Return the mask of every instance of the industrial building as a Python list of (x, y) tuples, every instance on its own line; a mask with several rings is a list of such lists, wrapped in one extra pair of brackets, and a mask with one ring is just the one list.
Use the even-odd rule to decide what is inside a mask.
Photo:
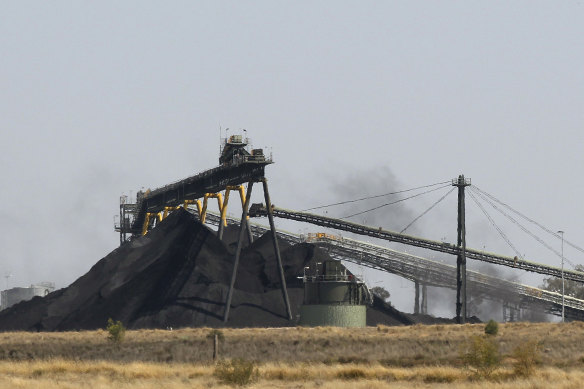
[(17, 287), (6, 290), (0, 292), (0, 310), (3, 310), (22, 301), (30, 300), (34, 297), (38, 296), (43, 297), (47, 295), (55, 290), (55, 284), (52, 282), (41, 282), (41, 283), (32, 285), (29, 287)]

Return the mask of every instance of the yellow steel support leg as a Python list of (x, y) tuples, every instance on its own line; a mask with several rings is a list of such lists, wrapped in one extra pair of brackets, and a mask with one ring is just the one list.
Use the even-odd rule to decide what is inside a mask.
[[(223, 212), (224, 204), (223, 198), (221, 193), (217, 193), (216, 196), (218, 202), (219, 212), (221, 216)], [(223, 221), (223, 219), (220, 220)]]
[(148, 228), (150, 220), (150, 213), (146, 213), (145, 216), (145, 218), (142, 230), (142, 236), (146, 235), (147, 231), (148, 233)]
[(202, 212), (202, 207), (201, 202), (200, 200), (196, 200), (195, 203), (196, 204), (198, 213), (200, 218), (201, 218)]
[(219, 212), (221, 213), (223, 206), (222, 194), (220, 193), (206, 193), (204, 196), (203, 206), (202, 210), (201, 221), (203, 223), (205, 223), (208, 204), (208, 199), (211, 198), (217, 198), (219, 207)]
[[(166, 216), (165, 216), (167, 212), (166, 207), (165, 209), (164, 214), (162, 211), (157, 213), (155, 212), (149, 212), (145, 214), (145, 218), (144, 223), (142, 229), (142, 236), (146, 235), (150, 226), (150, 222), (155, 218), (157, 224), (161, 222)], [(167, 207), (168, 208), (174, 208), (172, 207)]]
[[(245, 190), (243, 185), (238, 185), (234, 186), (227, 186), (225, 190), (225, 197), (220, 193), (206, 193), (203, 198), (203, 202), (199, 199), (193, 200), (184, 200), (182, 207), (186, 210), (190, 204), (196, 205), (199, 218), (202, 223), (205, 223), (208, 206), (208, 198), (217, 198), (218, 206), (221, 220), (220, 224), (219, 237), (222, 235), (223, 227), (227, 226), (226, 216), (227, 208), (231, 191), (238, 191), (242, 206), (242, 208), (245, 204), (246, 196)], [(168, 217), (169, 213), (179, 208), (180, 206), (174, 207), (164, 207), (163, 210), (157, 213), (153, 212), (146, 213), (142, 231), (142, 236), (147, 233), (153, 218), (156, 218), (156, 222), (158, 223)]]
[(220, 218), (224, 226), (227, 226), (226, 217), (226, 211), (228, 204), (231, 187), (228, 186), (226, 189), (224, 198), (223, 205), (220, 211)]
[(206, 218), (206, 214), (208, 202), (208, 193), (204, 195), (202, 210), (200, 213), (200, 220), (204, 225)]
[(225, 195), (224, 200), (222, 206), (220, 206), (220, 222), (218, 227), (217, 236), (221, 241), (223, 235), (224, 229), (227, 225), (226, 216), (226, 212), (229, 200), (231, 190), (236, 187), (228, 186), (227, 186), (225, 191)]
[(202, 208), (200, 200), (196, 199), (198, 200), (185, 200), (183, 204), (183, 208), (186, 209), (188, 208), (188, 205), (192, 204), (196, 204), (199, 217), (200, 218), (201, 218), (202, 210)]
[[(243, 207), (245, 203), (246, 199), (245, 189), (244, 189), (243, 185), (239, 185), (237, 186), (228, 186), (226, 189), (226, 197), (228, 192), (228, 191), (235, 190), (239, 191), (242, 207)], [(250, 245), (253, 241), (253, 236), (250, 227), (249, 223), (247, 221), (249, 220), (249, 216), (246, 216), (246, 227), (248, 234), (248, 238)], [(220, 239), (222, 234), (219, 234)], [(223, 217), (225, 218), (224, 214)], [(226, 224), (226, 219), (225, 222)]]
[(163, 221), (166, 217), (167, 217), (169, 213), (179, 208), (179, 206), (174, 207), (170, 206), (172, 207), (166, 207), (164, 208), (164, 212), (162, 216)]

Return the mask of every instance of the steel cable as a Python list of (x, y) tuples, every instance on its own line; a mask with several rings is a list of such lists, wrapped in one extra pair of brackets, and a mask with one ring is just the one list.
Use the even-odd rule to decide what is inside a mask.
[(406, 227), (400, 231), (400, 234), (403, 233), (412, 225), (418, 220), (426, 214), (437, 205), (447, 197), (450, 193), (456, 189), (457, 188), (453, 188), (449, 191), (433, 204), (426, 210), (412, 221)]
[(473, 200), (484, 214), (505, 241), (513, 250), (517, 255), (517, 257), (523, 260), (523, 258), (516, 247), (513, 244), (507, 236), (503, 231), (495, 222), (486, 210), (480, 203), (477, 199), (472, 192), (468, 191), (469, 194)]
[[(556, 238), (561, 239), (562, 237), (557, 233), (547, 228), (541, 224), (518, 211), (513, 208), (507, 204), (496, 198), (488, 193), (473, 185), (474, 188), (484, 195), (496, 202), (507, 208), (516, 214), (528, 221), (534, 224), (543, 230)], [(581, 252), (584, 253), (584, 249), (564, 239), (564, 243)]]
[(379, 209), (383, 207), (395, 204), (413, 198), (442, 189), (447, 187), (451, 185), (449, 184), (441, 187), (426, 191), (417, 194), (388, 203), (383, 204), (370, 209), (349, 215), (339, 218), (340, 219), (346, 219), (366, 213)]
[(394, 192), (390, 192), (383, 194), (365, 197), (357, 199), (350, 200), (314, 207), (302, 210), (299, 212), (305, 212), (334, 206), (347, 204), (366, 200), (383, 197), (396, 194), (404, 193), (416, 190), (421, 189), (427, 188), (447, 183), (450, 181), (444, 181), (446, 182), (441, 182), (428, 185), (421, 186), (405, 190), (396, 191)]
[[(492, 207), (503, 215), (516, 225), (522, 230), (533, 238), (537, 241), (542, 245), (562, 259), (561, 253), (556, 250), (539, 237), (525, 227), (514, 218), (501, 209), (488, 198), (480, 192), (476, 191), (476, 194), (489, 204)], [(575, 264), (564, 256), (563, 255), (563, 259), (567, 262), (573, 267), (575, 267)]]

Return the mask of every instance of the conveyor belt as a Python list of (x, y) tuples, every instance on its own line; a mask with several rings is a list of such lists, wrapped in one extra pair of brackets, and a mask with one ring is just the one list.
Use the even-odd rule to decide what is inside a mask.
[[(453, 244), (420, 238), (385, 230), (381, 228), (375, 228), (346, 221), (312, 214), (273, 207), (274, 216), (287, 219), (305, 222), (324, 227), (345, 231), (409, 245), (454, 255), (458, 255), (459, 251), (458, 247)], [(480, 251), (466, 247), (466, 257), (486, 262), (510, 267), (556, 277), (563, 276), (561, 268), (501, 255)], [(584, 273), (571, 270), (563, 270), (564, 278), (584, 283)], [(263, 204), (253, 204), (250, 210), (250, 217), (257, 216), (263, 216), (267, 213)]]
[(175, 207), (184, 204), (185, 200), (193, 200), (201, 198), (207, 193), (214, 193), (222, 191), (228, 186), (240, 185), (251, 181), (257, 182), (264, 177), (265, 166), (271, 161), (259, 161), (255, 162), (246, 162), (235, 165), (220, 166), (187, 178), (147, 192), (137, 199), (137, 204), (127, 204), (123, 206), (129, 207), (126, 212), (135, 214), (132, 225), (124, 231), (136, 235), (141, 233), (147, 213), (157, 213), (163, 211), (165, 207)]
[[(332, 257), (398, 275), (409, 280), (432, 286), (456, 289), (456, 266), (393, 250), (380, 246), (351, 239), (338, 237), (325, 234), (315, 234), (304, 237), (293, 233), (278, 231), (279, 238), (293, 244), (307, 241), (325, 249)], [(501, 279), (474, 271), (467, 270), (467, 279), (468, 287), (482, 298), (503, 302), (510, 302), (527, 309), (561, 315), (561, 294), (522, 284)], [(584, 300), (577, 299), (569, 296), (565, 296), (566, 317), (569, 319), (584, 320)], [(270, 230), (255, 223), (250, 223), (251, 231), (258, 237)], [(219, 216), (213, 213), (207, 213), (207, 222), (218, 226)], [(227, 217), (228, 224), (238, 225), (240, 221)]]

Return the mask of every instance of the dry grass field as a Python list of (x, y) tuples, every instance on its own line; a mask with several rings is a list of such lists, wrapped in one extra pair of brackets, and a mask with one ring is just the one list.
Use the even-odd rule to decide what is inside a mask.
[[(372, 327), (361, 329), (346, 329), (326, 327), (310, 328), (223, 329), (224, 340), (220, 345), (220, 357), (227, 360), (239, 358), (254, 362), (258, 369), (258, 378), (249, 388), (407, 388), (584, 388), (584, 323), (552, 324), (509, 323), (500, 325), (498, 335), (494, 338), (502, 354), (502, 364), (488, 377), (480, 377), (462, 361), (461, 354), (472, 337), (484, 334), (484, 325), (420, 325), (405, 327)], [(206, 337), (211, 329), (198, 328), (168, 331), (154, 330), (128, 331), (125, 340), (120, 345), (110, 342), (105, 331), (50, 333), (0, 333), (0, 388), (214, 388), (230, 387), (214, 376), (215, 366), (212, 361), (212, 341)], [(540, 342), (540, 361), (531, 375), (522, 378), (514, 372), (513, 349), (531, 340)]]

